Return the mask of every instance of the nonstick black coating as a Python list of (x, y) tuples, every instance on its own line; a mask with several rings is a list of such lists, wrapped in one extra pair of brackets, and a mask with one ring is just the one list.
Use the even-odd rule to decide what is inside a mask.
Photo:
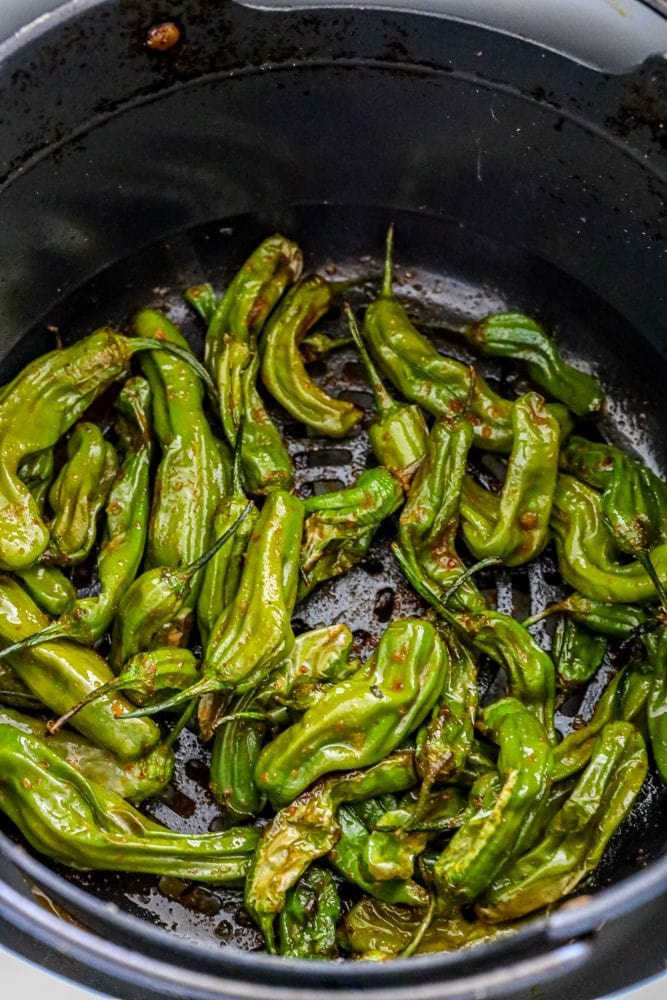
[[(66, 343), (107, 322), (126, 328), (134, 311), (148, 304), (167, 309), (182, 325), (197, 350), (202, 346), (202, 329), (181, 298), (188, 284), (210, 279), (219, 291), (260, 238), (276, 228), (300, 242), (309, 268), (336, 279), (362, 275), (367, 280), (347, 296), (360, 313), (377, 284), (382, 265), (382, 243), (389, 220), (396, 223), (396, 288), (418, 323), (461, 322), (497, 310), (521, 310), (533, 315), (554, 332), (565, 355), (600, 376), (608, 392), (608, 415), (597, 425), (584, 426), (585, 433), (600, 434), (642, 457), (658, 470), (667, 464), (660, 424), (660, 401), (650, 394), (660, 360), (654, 352), (623, 351), (631, 336), (626, 322), (589, 292), (543, 262), (450, 223), (410, 213), (355, 207), (302, 206), (272, 214), (232, 218), (180, 233), (109, 268), (60, 303), (12, 352), (0, 370), (3, 382), (38, 351), (52, 346), (56, 336)], [(261, 939), (243, 908), (241, 892), (197, 886), (180, 880), (121, 874), (78, 874), (58, 867), (64, 877), (100, 898), (186, 938), (251, 950), (261, 948)], [(349, 574), (320, 588), (295, 610), (296, 631), (338, 621), (347, 622), (355, 636), (357, 653), (365, 657), (391, 618), (423, 613), (424, 606), (405, 581), (387, 547), (395, 526), (383, 527), (367, 559)], [(304, 496), (350, 484), (372, 460), (365, 427), (342, 441), (316, 437), (274, 405), (272, 410), (286, 438), (295, 464), (298, 492)], [(182, 832), (220, 829), (221, 816), (207, 789), (209, 753), (189, 731), (181, 739), (175, 780), (158, 798), (146, 804), (148, 814)], [(663, 853), (667, 839), (667, 800), (657, 779), (651, 775), (629, 821), (611, 844), (592, 886), (610, 885)], [(527, 615), (564, 593), (550, 549), (527, 569), (485, 575), (480, 582), (501, 609)], [(310, 369), (332, 395), (348, 395), (372, 413), (372, 399), (357, 354), (346, 348)], [(575, 714), (588, 717), (613, 666), (608, 659), (581, 698), (569, 699), (558, 714), (558, 728), (567, 733)], [(517, 365), (476, 360), (479, 370), (504, 394), (512, 397), (527, 386)], [(462, 343), (430, 328), (438, 347), (466, 361), (475, 360)], [(483, 695), (498, 694), (496, 673), (486, 664), (479, 675)], [(342, 316), (335, 309), (321, 324), (324, 329), (343, 332)]]

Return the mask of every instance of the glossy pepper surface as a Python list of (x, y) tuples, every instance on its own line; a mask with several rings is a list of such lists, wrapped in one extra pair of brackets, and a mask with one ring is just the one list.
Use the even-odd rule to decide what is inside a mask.
[(598, 413), (604, 404), (604, 392), (598, 380), (590, 374), (578, 370), (565, 362), (552, 339), (537, 322), (525, 315), (516, 313), (499, 313), (490, 315), (478, 322), (465, 326), (461, 331), (466, 340), (484, 356), (508, 358), (524, 362), (530, 380), (551, 396), (560, 401), (580, 417)]
[(598, 634), (579, 624), (573, 618), (565, 617), (558, 622), (554, 635), (552, 653), (559, 681), (566, 687), (585, 683), (591, 679), (601, 665), (607, 650), (608, 641), (605, 636)]
[(362, 559), (368, 551), (375, 533), (383, 521), (398, 509), (404, 498), (402, 487), (386, 469), (379, 467), (363, 472), (352, 487), (305, 499), (304, 504), (306, 518), (300, 561), (300, 580), (297, 600), (301, 600), (318, 584), (347, 572)]
[(66, 613), (73, 608), (77, 598), (76, 591), (72, 583), (57, 566), (37, 563), (33, 566), (23, 570), (16, 571), (15, 575), (19, 578), (37, 605), (49, 615), (58, 615)]
[(261, 343), (262, 359), (261, 374), (264, 384), (273, 397), (296, 419), (315, 431), (333, 437), (342, 437), (349, 433), (364, 415), (353, 403), (331, 397), (312, 381), (308, 374), (298, 348), (304, 336), (332, 305), (332, 288), (321, 276), (313, 275), (300, 281), (286, 296), (273, 313), (265, 327)]
[(229, 720), (223, 718), (216, 731), (212, 751), (210, 770), (210, 787), (214, 797), (226, 815), (237, 821), (247, 820), (259, 814), (265, 805), (266, 799), (257, 786), (254, 773), (268, 730), (268, 719), (255, 718), (251, 717), (256, 706), (257, 696), (253, 689), (232, 700), (228, 710)]
[(643, 607), (625, 604), (617, 604), (591, 599), (575, 592), (562, 600), (547, 606), (544, 611), (537, 614), (522, 623), (527, 626), (553, 614), (559, 613), (569, 616), (577, 623), (600, 635), (616, 638), (626, 638), (646, 622), (648, 617), (647, 613)]
[(652, 681), (647, 706), (647, 723), (653, 757), (663, 782), (667, 784), (667, 625), (662, 624), (656, 633), (646, 639), (649, 656), (649, 665), (652, 671)]
[(420, 723), (432, 708), (444, 685), (448, 664), (447, 652), (434, 627), (427, 622), (414, 619), (405, 619), (389, 624), (369, 661), (347, 680), (337, 684), (295, 724), (284, 731), (262, 751), (256, 769), (256, 781), (274, 805), (281, 806), (292, 800), (319, 777), (329, 772), (374, 764), (393, 751)]
[(558, 467), (559, 429), (557, 420), (545, 409), (542, 397), (532, 391), (517, 399), (512, 410), (513, 443), (505, 479), (500, 496), (480, 486), (470, 475), (464, 478), (460, 504), (462, 533), (468, 547), (477, 558), (498, 557), (508, 566), (520, 565), (537, 556), (546, 545)]
[(335, 880), (330, 872), (322, 868), (312, 867), (287, 894), (285, 906), (279, 917), (279, 930), (280, 954), (293, 958), (330, 959), (337, 957), (336, 928), (341, 913), (341, 905)]

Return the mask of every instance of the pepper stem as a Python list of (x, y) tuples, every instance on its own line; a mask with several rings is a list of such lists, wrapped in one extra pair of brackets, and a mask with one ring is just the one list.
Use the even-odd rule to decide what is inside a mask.
[(165, 741), (165, 746), (167, 750), (173, 747), (181, 733), (194, 713), (196, 706), (196, 701), (194, 700), (188, 704)]
[(49, 721), (46, 724), (47, 731), (50, 735), (54, 735), (77, 714), (84, 708), (93, 702), (115, 691), (122, 689), (128, 685), (127, 679), (121, 674), (118, 678), (99, 687), (94, 690), (64, 713), (58, 719)]
[(382, 292), (382, 298), (393, 298), (393, 285), (392, 281), (393, 263), (394, 229), (393, 221), (389, 227), (387, 232), (385, 248), (385, 257)]
[(216, 683), (210, 679), (204, 678), (195, 684), (160, 703), (139, 708), (131, 712), (119, 716), (119, 721), (156, 715), (163, 711), (170, 710), (180, 706), (192, 700), (196, 700), (204, 695), (218, 690)]
[(40, 631), (25, 639), (4, 648), (0, 650), (0, 660), (13, 654), (38, 645), (44, 642), (61, 638), (66, 638), (68, 634), (67, 627), (56, 622), (54, 622)]
[(249, 501), (234, 522), (223, 533), (210, 548), (190, 564), (178, 573), (186, 577), (190, 577), (203, 567), (220, 549), (225, 543), (236, 531), (249, 514), (253, 506), (252, 502)]
[(345, 302), (344, 309), (348, 325), (352, 338), (365, 366), (371, 385), (377, 410), (381, 415), (387, 413), (394, 404), (394, 400), (382, 382), (375, 366), (367, 351), (350, 305)]
[(421, 943), (433, 920), (435, 913), (436, 898), (434, 892), (429, 892), (429, 903), (426, 912), (413, 936), (408, 944), (399, 952), (397, 957), (408, 957), (414, 954)]
[(227, 723), (241, 719), (257, 720), (262, 721), (271, 721), (270, 717), (266, 712), (250, 711), (239, 711), (220, 717), (215, 723), (213, 728), (215, 732), (221, 726)]
[(419, 594), (435, 608), (442, 618), (459, 634), (465, 638), (469, 634), (456, 617), (443, 603), (441, 599), (423, 578), (418, 576), (405, 554), (396, 542), (393, 542), (391, 547), (394, 555), (409, 582)]
[(655, 586), (660, 604), (663, 608), (667, 608), (667, 592), (664, 585), (657, 572), (651, 558), (650, 552), (644, 552), (639, 554), (639, 560), (642, 565)]
[(44, 708), (43, 703), (37, 698), (26, 692), (6, 690), (0, 690), (0, 703), (9, 703), (12, 701), (20, 701), (23, 707), (37, 711)]
[(132, 338), (132, 352), (145, 351), (160, 351), (171, 354), (188, 365), (202, 381), (213, 402), (217, 405), (217, 396), (215, 386), (209, 373), (202, 363), (188, 350), (164, 340), (152, 340), (148, 338)]
[(445, 592), (441, 599), (442, 604), (446, 605), (463, 584), (467, 582), (474, 574), (488, 567), (502, 565), (502, 560), (497, 557), (488, 557), (476, 563), (464, 571), (450, 586)]
[(244, 487), (242, 472), (242, 459), (243, 437), (245, 422), (245, 414), (242, 414), (240, 418), (236, 433), (233, 456), (232, 477), (232, 486), (234, 495), (240, 495), (244, 493), (243, 485)]

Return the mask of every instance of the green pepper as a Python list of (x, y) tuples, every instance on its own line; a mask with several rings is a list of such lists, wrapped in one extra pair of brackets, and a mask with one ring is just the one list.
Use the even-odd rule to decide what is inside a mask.
[(98, 517), (105, 504), (117, 472), (118, 464), (115, 450), (111, 444), (105, 440), (99, 427), (91, 423), (83, 422), (76, 425), (67, 442), (67, 460), (49, 491), (49, 503), (55, 514), (50, 526), (51, 540), (46, 555), (61, 565), (69, 565), (83, 562), (89, 555), (96, 538)]
[(558, 465), (558, 422), (545, 408), (543, 398), (531, 392), (517, 399), (512, 410), (513, 443), (506, 476), (500, 497), (483, 488), (469, 475), (464, 478), (460, 504), (462, 533), (466, 543), (476, 558), (498, 557), (508, 566), (521, 565), (538, 555), (546, 545)]
[(31, 567), (17, 571), (15, 575), (20, 579), (32, 598), (43, 611), (50, 615), (59, 615), (68, 613), (74, 606), (77, 598), (76, 591), (72, 583), (57, 566), (38, 564)]
[(279, 917), (280, 954), (291, 958), (332, 959), (337, 957), (336, 926), (340, 917), (341, 905), (336, 884), (330, 872), (325, 869), (312, 867), (287, 894), (285, 906)]
[(547, 793), (552, 754), (545, 731), (533, 714), (515, 699), (506, 699), (489, 707), (483, 714), (484, 723), (490, 734), (499, 744), (498, 772), (503, 784), (490, 815), (485, 808), (474, 814), (455, 835), (436, 863), (435, 875), (439, 896), (445, 900), (450, 897), (463, 902), (473, 902), (487, 888), (503, 865), (532, 807), (544, 799)]
[(297, 601), (302, 600), (318, 584), (346, 573), (361, 560), (368, 551), (375, 533), (383, 521), (398, 509), (404, 498), (403, 489), (386, 469), (379, 467), (364, 471), (353, 486), (330, 493), (311, 497), (304, 501), (306, 515), (300, 565), (300, 580)]
[(313, 275), (302, 280), (289, 292), (272, 314), (264, 330), (261, 343), (262, 356), (261, 375), (265, 386), (275, 399), (296, 419), (318, 433), (334, 437), (342, 437), (348, 434), (364, 415), (353, 403), (331, 397), (316, 385), (308, 375), (298, 347), (308, 331), (330, 309), (332, 302), (332, 288), (321, 276)]
[[(465, 568), (457, 553), (455, 543), (459, 520), (459, 506), (468, 453), (472, 443), (473, 434), (471, 426), (462, 419), (452, 422), (441, 418), (434, 424), (429, 438), (426, 456), (415, 476), (404, 508), (399, 519), (398, 538), (392, 547), (413, 586), (429, 600), (428, 592), (432, 590), (441, 599), (460, 578)], [(451, 604), (454, 609), (476, 611), (483, 609), (487, 605), (472, 580), (466, 579), (451, 596)]]
[(120, 797), (99, 784), (90, 781), (50, 749), (49, 744), (6, 724), (0, 727), (0, 808), (16, 825), (33, 848), (55, 861), (73, 868), (152, 873), (216, 883), (242, 883), (258, 834), (253, 828), (234, 829), (221, 833), (199, 835), (175, 833), (148, 819)]
[(359, 668), (359, 661), (348, 659), (354, 640), (349, 627), (342, 622), (335, 625), (314, 629), (297, 636), (290, 654), (268, 677), (261, 685), (257, 694), (258, 702), (262, 705), (277, 705), (292, 708), (299, 705), (317, 688), (323, 684), (344, 680)]
[(598, 413), (604, 405), (604, 392), (596, 377), (576, 369), (564, 361), (553, 341), (539, 324), (527, 316), (516, 313), (499, 313), (489, 315), (480, 321), (464, 326), (461, 331), (466, 340), (485, 357), (499, 357), (524, 362), (530, 380), (550, 395), (563, 403), (579, 417)]
[(43, 513), (49, 489), (54, 477), (54, 449), (50, 447), (26, 456), (21, 462), (18, 468), (18, 477), (25, 484), (32, 495), (41, 515)]
[(430, 833), (440, 833), (453, 831), (462, 825), (467, 812), (467, 798), (463, 790), (453, 785), (433, 791), (424, 798), (421, 788), (408, 791), (397, 806), (388, 810), (376, 821), (376, 829), (381, 830), (393, 830), (422, 831)]
[(30, 711), (40, 711), (45, 708), (44, 704), (31, 693), (5, 661), (0, 661), (0, 705), (12, 706), (17, 709), (24, 709)]
[(327, 694), (295, 724), (285, 730), (263, 749), (254, 774), (258, 785), (276, 807), (284, 805), (325, 773), (373, 764), (392, 751), (416, 728), (432, 708), (442, 689), (448, 667), (447, 650), (430, 623), (414, 619), (404, 619), (389, 624), (370, 660), (347, 680), (333, 686)]
[(210, 769), (210, 787), (214, 798), (222, 808), (225, 814), (237, 821), (247, 820), (259, 814), (265, 805), (266, 799), (257, 786), (254, 773), (268, 729), (268, 720), (249, 717), (256, 704), (257, 693), (251, 689), (233, 701), (229, 708), (229, 721), (221, 720), (222, 724), (217, 728), (213, 745)]
[(412, 477), (427, 452), (429, 434), (427, 425), (421, 409), (415, 404), (406, 404), (395, 401), (384, 385), (367, 351), (358, 329), (352, 310), (346, 304), (346, 314), (349, 328), (366, 370), (373, 392), (376, 414), (369, 426), (368, 431), (371, 447), (379, 464), (387, 468), (399, 481), (407, 492)]
[[(394, 296), (392, 288), (392, 258), (393, 226), (388, 232), (384, 282), (381, 294), (366, 310), (363, 329), (372, 354), (384, 373), (408, 401), (416, 403), (435, 417), (446, 415), (453, 418), (467, 410), (466, 417), (474, 428), (476, 445), (487, 450), (509, 453), (512, 445), (512, 402), (497, 395), (482, 377), (460, 362), (439, 354), (433, 346), (412, 324), (403, 305)], [(561, 404), (550, 404), (548, 408), (561, 424), (561, 433), (565, 436), (572, 430), (568, 412)]]
[[(603, 522), (599, 493), (568, 475), (563, 474), (558, 477), (552, 512), (551, 525), (555, 539), (560, 573), (568, 583), (586, 597), (599, 602), (644, 603), (657, 599), (658, 592), (653, 578), (639, 560), (619, 563), (618, 554)], [(667, 542), (652, 549), (651, 558), (656, 577), (664, 583), (667, 579)]]
[(174, 764), (174, 753), (169, 745), (162, 743), (145, 756), (131, 763), (121, 763), (111, 754), (80, 735), (67, 730), (54, 732), (45, 721), (2, 706), (0, 710), (0, 727), (9, 726), (23, 733), (31, 734), (48, 745), (49, 749), (72, 766), (89, 780), (102, 785), (109, 791), (135, 804), (158, 793), (171, 780)]
[(484, 899), (477, 907), (477, 913), (483, 920), (495, 922), (514, 919), (553, 903), (572, 892), (585, 876), (597, 866), (612, 835), (628, 814), (646, 776), (648, 764), (643, 738), (631, 724), (619, 722), (606, 725), (598, 738), (591, 760), (572, 793), (550, 824), (544, 839), (531, 850), (507, 867), (490, 887)]
[(647, 722), (652, 751), (661, 780), (667, 784), (667, 625), (662, 624), (656, 634), (645, 638), (649, 653), (649, 664), (652, 669), (653, 677), (647, 704)]
[(425, 831), (397, 829), (389, 831), (376, 829), (370, 833), (364, 846), (361, 858), (362, 869), (368, 878), (381, 882), (393, 881), (397, 879), (405, 882), (413, 877), (416, 858), (422, 853), (431, 838), (430, 834)]
[(608, 641), (606, 637), (598, 634), (579, 624), (573, 618), (565, 617), (558, 622), (554, 636), (552, 652), (559, 681), (566, 687), (585, 683), (592, 678), (600, 666), (607, 651)]
[[(153, 400), (153, 425), (162, 449), (162, 455), (156, 478), (149, 526), (146, 562), (147, 569), (162, 567), (175, 570), (193, 563), (204, 553), (210, 542), (214, 513), (229, 484), (229, 460), (224, 447), (213, 435), (203, 408), (203, 388), (184, 361), (165, 354), (142, 358), (142, 366), (151, 388)], [(159, 312), (147, 309), (138, 313), (134, 320), (135, 332), (153, 342), (176, 344), (185, 354), (190, 350), (178, 328)], [(194, 611), (202, 578), (201, 573), (195, 577), (181, 613), (181, 621), (184, 626)]]
[(340, 836), (340, 828), (336, 819), (338, 807), (347, 802), (360, 801), (390, 792), (406, 790), (416, 782), (412, 751), (403, 750), (389, 756), (371, 768), (325, 779), (306, 791), (293, 802), (278, 812), (262, 831), (247, 877), (245, 891), (245, 906), (262, 931), (269, 951), (276, 953), (273, 925), (275, 917), (284, 907), (287, 893), (313, 862), (325, 856), (332, 850)]
[(555, 613), (559, 613), (570, 616), (575, 622), (600, 635), (612, 638), (627, 638), (636, 631), (647, 621), (647, 612), (639, 606), (616, 604), (593, 600), (575, 592), (564, 599), (548, 606), (541, 612), (524, 621), (523, 626), (527, 627)]
[[(61, 640), (57, 640), (11, 654), (8, 661), (12, 670), (33, 694), (52, 710), (61, 714), (99, 687), (113, 680), (113, 675), (104, 660), (92, 650)], [(135, 760), (156, 745), (160, 738), (159, 729), (148, 720), (120, 720), (117, 715), (132, 707), (121, 697), (107, 696), (84, 708), (76, 718), (76, 728), (96, 743), (109, 750), (122, 761)], [(11, 643), (23, 640), (43, 628), (47, 620), (15, 581), (3, 575), (0, 579), (0, 640)]]
[[(1, 658), (21, 648), (28, 648), (53, 639), (66, 638), (91, 646), (101, 638), (111, 624), (121, 597), (135, 577), (143, 556), (148, 524), (149, 496), (149, 471), (152, 450), (149, 423), (150, 391), (147, 382), (139, 377), (126, 382), (115, 404), (119, 419), (116, 424), (124, 457), (107, 502), (105, 531), (97, 563), (97, 573), (101, 590), (93, 596), (76, 599), (74, 589), (59, 619), (19, 644), (0, 650)], [(41, 605), (40, 599), (33, 594), (34, 599)], [(52, 572), (57, 571), (57, 567), (48, 567)], [(20, 576), (26, 582), (23, 571)]]
[(332, 337), (320, 331), (314, 331), (305, 335), (300, 344), (300, 350), (305, 362), (309, 363), (327, 358), (333, 351), (353, 343), (351, 336), (336, 337)]
[[(103, 328), (69, 347), (48, 353), (26, 366), (8, 388), (0, 400), (0, 569), (23, 569), (36, 562), (48, 545), (49, 533), (40, 515), (38, 504), (17, 474), (23, 460), (36, 452), (53, 447), (104, 390), (127, 374), (134, 353), (149, 351), (179, 353), (178, 347), (136, 338), (127, 338), (109, 328)], [(209, 377), (192, 356), (186, 362), (200, 374)]]

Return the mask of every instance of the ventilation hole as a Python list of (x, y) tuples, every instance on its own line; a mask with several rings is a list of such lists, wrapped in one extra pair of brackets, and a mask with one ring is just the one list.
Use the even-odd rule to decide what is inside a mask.
[(201, 760), (197, 758), (191, 758), (186, 763), (184, 769), (185, 775), (203, 789), (208, 789), (210, 774), (209, 767)]
[(222, 940), (226, 940), (233, 936), (234, 930), (232, 923), (224, 918), (216, 926), (214, 930), (215, 935)]
[(576, 717), (581, 707), (584, 692), (580, 689), (571, 693), (560, 706), (559, 710), (561, 715), (568, 717), (572, 719)]
[(302, 634), (310, 630), (311, 626), (304, 620), (300, 618), (293, 618), (291, 623), (292, 630), (295, 636)]
[(352, 403), (363, 410), (372, 408), (373, 403), (373, 397), (370, 392), (353, 390), (345, 390), (338, 394), (338, 399)]
[(308, 453), (306, 457), (306, 465), (311, 468), (316, 468), (322, 466), (345, 466), (351, 462), (352, 458), (352, 454), (348, 449), (343, 449), (329, 448)]
[(364, 305), (360, 305), (355, 308), (354, 313), (357, 320), (363, 321), (367, 307), (365, 304)]
[(313, 495), (317, 496), (338, 491), (345, 488), (344, 482), (338, 479), (320, 479), (312, 484), (313, 491)]
[(312, 483), (307, 482), (297, 485), (297, 495), (302, 499), (306, 499), (311, 498), (314, 494), (314, 489)]
[(178, 878), (166, 876), (161, 876), (158, 882), (158, 888), (162, 895), (170, 899), (180, 899), (189, 888), (190, 883)]
[(394, 610), (395, 596), (392, 588), (383, 588), (377, 594), (375, 601), (373, 612), (374, 616), (381, 622), (385, 623), (390, 620)]
[(325, 376), (327, 372), (327, 366), (325, 362), (321, 360), (315, 360), (309, 364), (309, 375), (313, 378), (319, 378)]
[(366, 371), (362, 363), (357, 361), (350, 361), (344, 365), (342, 374), (344, 379), (355, 381), (367, 381)]
[(218, 815), (218, 816), (213, 817), (208, 826), (209, 832), (214, 833), (224, 832), (228, 827), (229, 825), (223, 816)]
[(170, 809), (179, 816), (186, 818), (192, 817), (196, 811), (196, 803), (188, 796), (174, 786), (169, 784), (161, 791), (157, 797)]
[(332, 321), (338, 320), (342, 314), (342, 309), (338, 306), (332, 306), (327, 312), (324, 317), (327, 322)]
[(377, 557), (371, 556), (364, 560), (361, 564), (363, 568), (369, 575), (374, 576), (381, 575), (384, 571), (384, 567), (381, 561)]
[(290, 439), (295, 439), (299, 440), (309, 438), (309, 429), (305, 424), (298, 422), (284, 424), (284, 436)]
[(206, 889), (202, 886), (197, 886), (189, 892), (180, 897), (179, 902), (188, 909), (208, 917), (216, 916), (222, 908), (222, 901), (214, 894), (210, 890)]

